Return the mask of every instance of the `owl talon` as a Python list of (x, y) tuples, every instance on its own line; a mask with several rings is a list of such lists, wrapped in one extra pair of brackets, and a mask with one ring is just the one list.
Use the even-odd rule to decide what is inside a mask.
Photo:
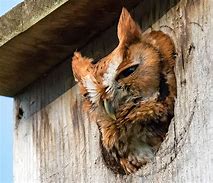
[(126, 159), (121, 159), (120, 162), (126, 174), (130, 174), (135, 173), (138, 169), (138, 167), (137, 167), (130, 162)]

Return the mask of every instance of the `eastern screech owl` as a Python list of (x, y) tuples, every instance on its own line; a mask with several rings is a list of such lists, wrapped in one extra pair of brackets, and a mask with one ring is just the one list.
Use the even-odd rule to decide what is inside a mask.
[(169, 36), (160, 31), (152, 31), (151, 33), (143, 34), (140, 28), (131, 17), (127, 10), (123, 7), (118, 26), (118, 31), (119, 45), (108, 55), (95, 64), (93, 63), (93, 59), (82, 57), (79, 52), (75, 52), (72, 61), (72, 67), (74, 76), (80, 88), (80, 91), (84, 99), (84, 107), (96, 115), (97, 123), (101, 133), (101, 143), (103, 156), (107, 165), (116, 173), (127, 174), (133, 173), (148, 162), (152, 160), (159, 148), (166, 135), (170, 121), (173, 116), (174, 104), (176, 93), (176, 81), (174, 71), (175, 59), (174, 61), (175, 49), (173, 42)]

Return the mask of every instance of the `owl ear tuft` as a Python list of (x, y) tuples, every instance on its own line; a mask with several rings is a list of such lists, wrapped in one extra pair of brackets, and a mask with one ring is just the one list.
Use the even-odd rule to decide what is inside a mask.
[(75, 78), (75, 80), (79, 82), (80, 81), (89, 73), (92, 72), (93, 67), (94, 67), (92, 63), (90, 63), (94, 60), (86, 57), (82, 57), (81, 53), (79, 52), (74, 52), (74, 56), (72, 58), (72, 66), (73, 74)]
[(122, 10), (119, 21), (118, 26), (118, 34), (119, 42), (125, 44), (130, 44), (141, 37), (142, 31), (138, 24), (133, 20), (130, 14), (127, 10), (126, 8), (122, 8)]

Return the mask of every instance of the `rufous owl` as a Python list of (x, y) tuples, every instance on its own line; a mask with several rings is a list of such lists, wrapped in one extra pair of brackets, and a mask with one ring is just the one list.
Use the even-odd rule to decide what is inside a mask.
[(90, 111), (91, 114), (96, 116), (96, 122), (100, 130), (102, 153), (107, 166), (113, 170), (113, 172), (123, 174), (129, 174), (133, 173), (143, 166), (152, 161), (166, 135), (171, 120), (174, 114), (174, 105), (176, 94), (176, 82), (174, 70), (175, 60), (175, 47), (173, 42), (168, 35), (160, 31), (153, 31), (149, 33), (143, 34), (141, 29), (134, 21), (127, 10), (123, 8), (120, 17), (117, 31), (119, 42), (118, 46), (108, 55), (94, 64), (92, 58), (83, 57), (79, 52), (75, 52), (72, 61), (72, 67), (74, 76), (77, 82), (84, 101), (84, 108)]

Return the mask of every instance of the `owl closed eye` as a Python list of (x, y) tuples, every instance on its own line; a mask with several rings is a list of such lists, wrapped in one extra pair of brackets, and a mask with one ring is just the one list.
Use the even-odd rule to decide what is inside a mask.
[(175, 60), (174, 59), (175, 48), (173, 42), (169, 36), (160, 31), (153, 31), (143, 35), (140, 28), (134, 21), (127, 10), (123, 7), (118, 26), (118, 32), (119, 44), (110, 54), (100, 60), (95, 64), (92, 63), (93, 59), (82, 56), (79, 52), (75, 52), (72, 61), (72, 67), (74, 76), (78, 84), (86, 108), (90, 110), (92, 114), (96, 116), (96, 122), (100, 130), (102, 153), (107, 166), (116, 173), (125, 174), (129, 174), (133, 173), (153, 159), (166, 135), (171, 120), (173, 116), (174, 107), (174, 103), (176, 95), (176, 81), (174, 71)]

